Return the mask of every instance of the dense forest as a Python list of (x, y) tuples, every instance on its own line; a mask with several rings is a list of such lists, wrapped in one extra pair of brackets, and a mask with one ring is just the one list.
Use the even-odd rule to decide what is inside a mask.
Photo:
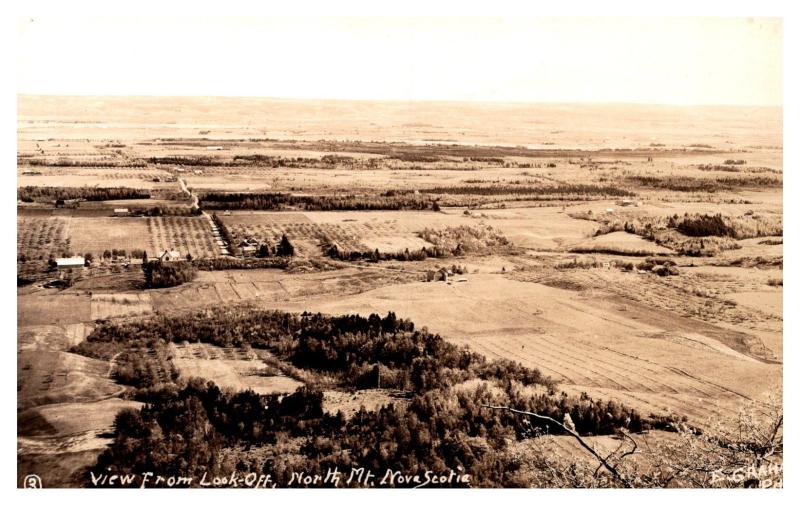
[(52, 203), (59, 200), (83, 199), (89, 201), (119, 200), (130, 199), (149, 199), (150, 195), (148, 190), (124, 187), (59, 187), (37, 186), (25, 186), (18, 188), (17, 192), (19, 201), (28, 202), (33, 202)]
[[(556, 393), (554, 382), (537, 371), (506, 360), (490, 361), (390, 313), (386, 316), (298, 314), (242, 308), (218, 308), (180, 316), (159, 315), (144, 319), (101, 323), (75, 351), (104, 358), (134, 346), (155, 347), (155, 352), (138, 356), (163, 356), (165, 342), (183, 341), (266, 348), (296, 366), (340, 380), (340, 387), (403, 389), (406, 396), (373, 411), (363, 408), (350, 418), (324, 410), (324, 395), (318, 384), (310, 383), (289, 395), (258, 395), (251, 391), (227, 392), (199, 379), (153, 386), (143, 383), (135, 396), (147, 405), (139, 411), (122, 410), (115, 421), (114, 443), (99, 457), (94, 472), (175, 474), (221, 476), (235, 471), (269, 473), (279, 486), (289, 486), (293, 472), (321, 473), (334, 468), (363, 467), (382, 477), (389, 470), (415, 474), (430, 470), (441, 474), (456, 468), (471, 476), (471, 482), (445, 485), (518, 486), (529, 483), (511, 449), (517, 441), (547, 433), (559, 434), (560, 428), (544, 420), (520, 419), (511, 413), (482, 407), (499, 402), (561, 420), (568, 414), (580, 434), (611, 434), (624, 427), (634, 432), (653, 427), (635, 411), (618, 404)], [(125, 376), (135, 382), (135, 370)]]

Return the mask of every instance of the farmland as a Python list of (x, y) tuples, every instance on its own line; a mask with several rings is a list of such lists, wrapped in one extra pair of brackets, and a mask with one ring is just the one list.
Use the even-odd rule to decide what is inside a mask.
[[(452, 464), (456, 457), (425, 441), (428, 417), (446, 427), (459, 462), (485, 474), (479, 486), (533, 485), (548, 477), (535, 469), (496, 472), (519, 454), (536, 454), (538, 444), (586, 463), (573, 438), (525, 427), (509, 413), (487, 412), (480, 404), (510, 404), (560, 415), (571, 412), (582, 435), (600, 449), (612, 451), (621, 427), (635, 423), (634, 441), (675, 444), (691, 433), (725, 433), (737, 427), (743, 409), (767, 419), (767, 396), (780, 396), (783, 371), (783, 163), (780, 109), (678, 108), (642, 106), (605, 106), (432, 104), (413, 110), (394, 104), (215, 99), (79, 99), (19, 97), (17, 237), (18, 429), (20, 468), (66, 486), (86, 486), (85, 470), (130, 450), (131, 459), (148, 457), (134, 433), (121, 445), (115, 415), (133, 416), (177, 440), (190, 439), (193, 425), (169, 426), (156, 414), (201, 403), (220, 452), (245, 467), (258, 469), (279, 455), (288, 463), (272, 470), (283, 476), (296, 464), (361, 463), (353, 454), (369, 454), (378, 465), (409, 464), (410, 446)], [(159, 287), (149, 285), (140, 262), (174, 250), (163, 264), (190, 272)], [(375, 431), (392, 438), (377, 455), (365, 445)], [(75, 255), (91, 260), (72, 269), (47, 261)], [(56, 453), (77, 470), (61, 473)]]
[(219, 248), (213, 237), (207, 220), (197, 217), (172, 216), (137, 218), (120, 218), (78, 213), (45, 216), (40, 213), (29, 212), (18, 217), (18, 254), (32, 260), (45, 260), (52, 255), (58, 257), (90, 253), (97, 258), (101, 258), (105, 250), (123, 250), (129, 253), (135, 250), (144, 250), (152, 257), (165, 250), (178, 250), (184, 257), (187, 253), (197, 258), (219, 256)]

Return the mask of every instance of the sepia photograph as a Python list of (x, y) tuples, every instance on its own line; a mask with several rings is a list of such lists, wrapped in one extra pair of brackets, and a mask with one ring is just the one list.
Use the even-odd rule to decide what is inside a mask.
[(14, 359), (16, 363), (16, 488), (284, 489), (369, 489), (784, 488), (783, 244), (784, 230), (784, 20), (770, 16), (457, 15), (442, 16), (214, 16), (34, 15), (17, 17), (14, 137), (16, 209), (16, 291), (4, 305), (17, 308)]

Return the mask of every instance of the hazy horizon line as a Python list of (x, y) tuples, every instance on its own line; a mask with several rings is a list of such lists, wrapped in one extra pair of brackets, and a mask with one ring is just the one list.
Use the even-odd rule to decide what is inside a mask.
[(242, 95), (213, 95), (189, 94), (185, 95), (159, 94), (117, 94), (113, 93), (101, 94), (22, 93), (18, 92), (16, 97), (91, 98), (194, 98), (217, 99), (254, 99), (293, 102), (350, 102), (373, 103), (426, 103), (461, 104), (524, 105), (580, 105), (611, 106), (648, 106), (686, 108), (714, 107), (741, 108), (783, 109), (784, 104), (743, 104), (721, 103), (675, 103), (661, 102), (587, 101), (543, 100), (539, 101), (517, 100), (466, 100), (444, 99), (361, 98), (293, 97)]

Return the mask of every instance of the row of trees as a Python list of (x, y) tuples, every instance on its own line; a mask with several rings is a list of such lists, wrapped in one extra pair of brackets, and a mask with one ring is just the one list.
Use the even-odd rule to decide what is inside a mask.
[(289, 260), (285, 257), (276, 256), (261, 258), (238, 258), (219, 256), (221, 257), (213, 257), (196, 259), (192, 260), (192, 263), (198, 270), (207, 271), (237, 269), (262, 269), (267, 268), (286, 269), (289, 265)]
[(50, 203), (60, 200), (62, 201), (67, 200), (80, 199), (90, 201), (119, 200), (130, 199), (150, 199), (150, 194), (148, 190), (125, 187), (61, 187), (39, 186), (24, 186), (17, 189), (18, 199), (25, 202), (43, 202)]
[(224, 158), (213, 156), (171, 156), (151, 157), (146, 159), (147, 162), (152, 164), (185, 166), (206, 167), (243, 167), (254, 166), (278, 168), (302, 168), (319, 164), (320, 160), (316, 158), (292, 157), (287, 157), (258, 154), (252, 155), (237, 155), (232, 158)]
[(706, 192), (711, 193), (745, 187), (782, 187), (782, 179), (777, 177), (765, 176), (744, 177), (734, 176), (729, 176), (713, 178), (696, 178), (685, 176), (667, 176), (663, 177), (653, 176), (636, 175), (626, 177), (626, 182), (632, 185), (673, 191), (688, 192)]
[(459, 248), (449, 251), (439, 247), (423, 247), (419, 249), (411, 251), (407, 248), (403, 251), (387, 252), (382, 252), (377, 248), (373, 251), (349, 250), (340, 249), (336, 244), (323, 244), (322, 248), (325, 255), (334, 259), (349, 261), (356, 261), (365, 260), (374, 262), (391, 260), (406, 261), (422, 261), (428, 258), (440, 258), (447, 257), (451, 255), (458, 256), (464, 252)]
[(429, 210), (433, 208), (433, 201), (411, 195), (388, 196), (384, 195), (295, 195), (287, 193), (228, 193), (210, 192), (200, 196), (199, 204), (203, 209), (218, 210), (239, 210), (243, 209), (258, 210), (273, 210), (296, 209), (315, 211), (373, 210)]
[(488, 186), (482, 185), (448, 186), (419, 189), (419, 193), (430, 194), (469, 195), (496, 196), (501, 195), (522, 195), (597, 196), (624, 197), (635, 196), (633, 192), (617, 187), (592, 184), (560, 184), (552, 186), (526, 186), (513, 184)]
[(211, 218), (217, 227), (222, 238), (226, 243), (231, 254), (235, 256), (238, 256), (240, 252), (233, 235), (223, 221), (219, 217), (216, 213), (212, 213)]

